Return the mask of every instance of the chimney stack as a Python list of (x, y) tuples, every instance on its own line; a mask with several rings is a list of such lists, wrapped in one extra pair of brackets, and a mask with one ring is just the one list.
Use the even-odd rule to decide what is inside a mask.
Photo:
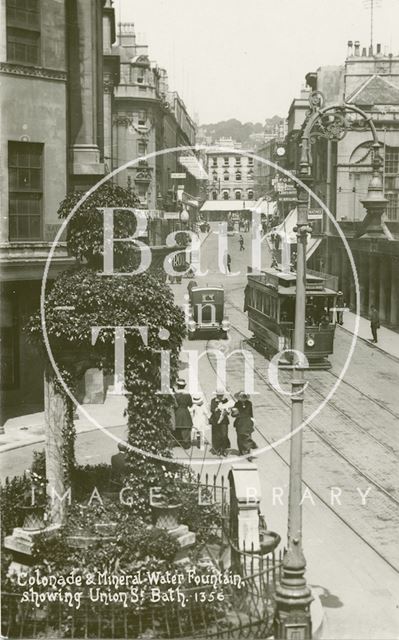
[(370, 57), (373, 56), (373, 47), (371, 44), (369, 47), (369, 55)]
[(367, 57), (367, 52), (366, 47), (363, 47), (362, 50), (362, 57)]
[(354, 54), (355, 56), (359, 56), (360, 54), (360, 43), (359, 41), (355, 41), (354, 46)]
[(381, 55), (381, 44), (377, 44), (377, 48), (376, 53), (377, 55)]
[(349, 40), (347, 44), (348, 46), (347, 57), (351, 57), (353, 54), (353, 41)]

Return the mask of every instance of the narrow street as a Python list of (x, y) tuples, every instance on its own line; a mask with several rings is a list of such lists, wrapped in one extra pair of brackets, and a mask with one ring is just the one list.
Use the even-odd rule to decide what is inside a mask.
[[(383, 638), (396, 639), (394, 631), (398, 623), (397, 594), (399, 590), (399, 554), (396, 538), (399, 522), (396, 470), (399, 450), (394, 400), (399, 381), (397, 363), (390, 357), (358, 339), (350, 367), (334, 395), (304, 430), (303, 508), (305, 549), (308, 581), (321, 600), (326, 616), (322, 637), (361, 638), (375, 626)], [(220, 349), (227, 355), (236, 349), (246, 350), (254, 362), (255, 393), (252, 398), (255, 418), (255, 439), (259, 448), (254, 462), (258, 466), (262, 489), (261, 507), (269, 528), (284, 535), (287, 521), (289, 441), (275, 444), (290, 432), (290, 400), (273, 389), (268, 376), (268, 361), (253, 349), (248, 340), (247, 318), (242, 309), (247, 266), (250, 262), (250, 234), (245, 234), (245, 251), (240, 251), (237, 235), (229, 236), (229, 249), (232, 259), (232, 275), (228, 277), (219, 274), (217, 266), (217, 234), (211, 232), (201, 247), (202, 268), (210, 273), (196, 280), (200, 283), (222, 283), (226, 291), (227, 314), (232, 325), (228, 341), (198, 340), (185, 342), (184, 349), (205, 350)], [(352, 335), (337, 327), (331, 371), (308, 371), (306, 377), (309, 382), (305, 397), (305, 415), (311, 415), (336, 382), (348, 352)], [(227, 477), (233, 459), (238, 462), (235, 433), (231, 425), (229, 435), (233, 457), (220, 459), (210, 453), (209, 448), (185, 452), (179, 447), (174, 449), (175, 455), (190, 464), (196, 473)], [(80, 464), (109, 462), (117, 444), (104, 433), (93, 430), (78, 435), (76, 446), (77, 459)], [(29, 466), (33, 450), (43, 448), (39, 443), (0, 454), (2, 476), (18, 474)], [(199, 383), (209, 403), (217, 385), (214, 356), (208, 352), (199, 362)], [(236, 354), (227, 361), (227, 386), (232, 395), (243, 388), (243, 356)], [(178, 305), (184, 303), (188, 279), (178, 285), (172, 285)], [(279, 373), (281, 387), (289, 391), (289, 371)], [(125, 428), (111, 425), (113, 435), (124, 438)], [(375, 608), (363, 609), (363, 599), (375, 602)], [(356, 622), (356, 630), (348, 625), (348, 609)], [(182, 375), (185, 375), (186, 356), (182, 353)]]

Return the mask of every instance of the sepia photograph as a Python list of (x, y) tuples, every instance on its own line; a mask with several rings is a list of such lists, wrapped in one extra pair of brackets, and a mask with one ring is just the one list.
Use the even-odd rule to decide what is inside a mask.
[(1, 640), (119, 639), (288, 640), (399, 640), (399, 0), (145, 0), (0, 0), (0, 388)]

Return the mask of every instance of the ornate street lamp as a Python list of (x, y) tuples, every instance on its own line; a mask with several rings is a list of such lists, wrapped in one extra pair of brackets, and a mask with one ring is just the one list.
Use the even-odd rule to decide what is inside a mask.
[[(334, 141), (342, 140), (348, 130), (354, 128), (354, 119), (348, 118), (349, 114), (356, 114), (364, 120), (364, 124), (369, 126), (373, 137), (372, 156), (373, 173), (367, 198), (363, 201), (372, 229), (380, 219), (386, 203), (382, 191), (380, 145), (374, 124), (369, 116), (362, 110), (346, 103), (324, 107), (324, 95), (319, 91), (313, 91), (310, 95), (310, 108), (302, 129), (299, 178), (304, 186), (297, 184), (297, 256), (294, 349), (298, 354), (304, 354), (305, 344), (306, 265), (307, 234), (311, 231), (308, 221), (308, 192), (305, 186), (310, 189), (313, 183), (311, 145), (319, 136)], [(292, 379), (292, 396), (290, 461), (287, 549), (283, 559), (282, 578), (276, 590), (276, 599), (275, 638), (282, 639), (308, 640), (312, 635), (310, 608), (312, 597), (310, 590), (306, 583), (305, 573), (306, 563), (302, 546), (302, 432), (304, 392), (304, 357), (295, 356)]]

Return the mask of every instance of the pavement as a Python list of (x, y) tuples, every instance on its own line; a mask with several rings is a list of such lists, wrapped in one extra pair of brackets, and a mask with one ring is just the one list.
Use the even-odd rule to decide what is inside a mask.
[[(360, 316), (359, 321), (359, 326), (358, 337), (369, 344), (370, 348), (377, 349), (398, 359), (399, 359), (399, 333), (393, 331), (388, 328), (381, 325), (377, 335), (378, 339), (378, 343), (374, 345), (371, 341), (372, 335), (371, 336), (370, 321), (366, 318)], [(353, 334), (355, 330), (356, 314), (348, 310), (344, 312), (343, 324), (342, 329)]]
[[(328, 640), (397, 640), (399, 636), (399, 582), (397, 573), (381, 559), (365, 541), (330, 509), (313, 493), (313, 500), (303, 500), (303, 536), (308, 567), (306, 576), (313, 593), (322, 604), (324, 617), (317, 637)], [(259, 471), (262, 491), (261, 509), (271, 530), (285, 533), (287, 525), (287, 514), (289, 467), (273, 450), (259, 456), (256, 461)], [(43, 412), (9, 420), (6, 424), (6, 434), (0, 437), (0, 453), (44, 441), (44, 417)], [(114, 435), (124, 432), (126, 421), (123, 417), (124, 398), (120, 396), (108, 396), (104, 405), (83, 405), (90, 415), (100, 418), (103, 425), (109, 426)], [(104, 439), (100, 444), (98, 434), (94, 433), (95, 427), (80, 411), (76, 426), (79, 437), (79, 453), (92, 463), (103, 461), (90, 454), (97, 452), (86, 443), (89, 438), (95, 439), (98, 455), (109, 457), (109, 452), (104, 450)], [(370, 332), (368, 319), (360, 318), (359, 338), (367, 343), (369, 347), (395, 358), (399, 357), (399, 335), (383, 326), (379, 331), (379, 341), (377, 347), (369, 342)], [(348, 311), (344, 317), (344, 326), (338, 330), (353, 333), (356, 315)], [(181, 301), (186, 290), (188, 280), (183, 280), (181, 285), (173, 285), (177, 301)], [(217, 459), (214, 466), (210, 465), (204, 470), (211, 475), (220, 470)], [(274, 499), (274, 487), (283, 491), (281, 502)], [(204, 378), (204, 393), (209, 398), (211, 383)], [(232, 256), (234, 269), (239, 258), (233, 246)], [(229, 464), (222, 474), (227, 475)], [(109, 446), (114, 450), (116, 446), (112, 442)]]

